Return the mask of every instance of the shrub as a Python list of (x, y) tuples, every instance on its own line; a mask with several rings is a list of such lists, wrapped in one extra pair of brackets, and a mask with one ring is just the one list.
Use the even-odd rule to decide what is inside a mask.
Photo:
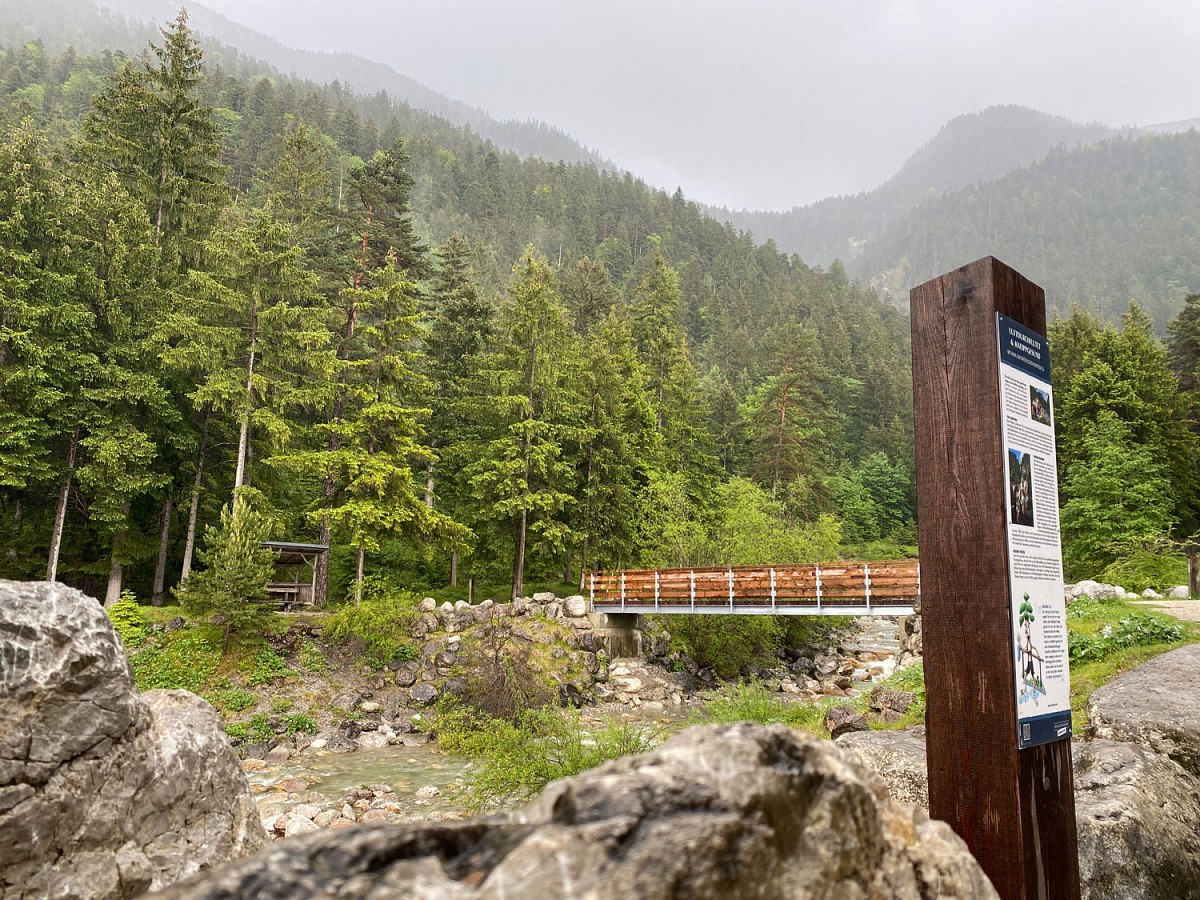
[(1132, 546), (1120, 551), (1117, 559), (1104, 569), (1098, 580), (1111, 584), (1118, 584), (1135, 593), (1140, 593), (1147, 588), (1163, 589), (1180, 584), (1186, 584), (1188, 575), (1187, 559), (1184, 554), (1173, 552), (1170, 546), (1163, 542), (1158, 544)]
[(467, 674), (460, 700), (489, 717), (501, 718), (516, 722), (529, 711), (539, 709), (555, 701), (556, 695), (548, 681), (541, 676), (531, 661), (533, 645), (530, 637), (514, 628), (512, 620), (492, 606), (488, 619), (465, 641), (459, 655), (462, 667)]
[(475, 809), (511, 805), (534, 796), (551, 781), (576, 774), (609, 759), (650, 750), (659, 742), (659, 733), (645, 731), (630, 722), (609, 720), (597, 731), (590, 733), (582, 727), (577, 713), (555, 709), (527, 710), (514, 720), (496, 719), (455, 703), (444, 703), (438, 708), (438, 743), (445, 749), (467, 756), (478, 763), (466, 778), (472, 794), (467, 803)]
[(361, 643), (370, 663), (378, 668), (396, 659), (412, 659), (419, 653), (410, 640), (411, 628), (419, 614), (418, 606), (421, 598), (410, 592), (391, 590), (379, 579), (372, 578), (364, 580), (364, 598), (360, 604), (342, 606), (326, 622), (325, 637), (337, 641), (357, 640)]
[(127, 649), (138, 649), (149, 634), (149, 620), (131, 592), (124, 591), (117, 602), (105, 610), (111, 623)]
[(777, 617), (722, 615), (676, 616), (670, 624), (672, 649), (692, 658), (702, 667), (709, 668), (720, 678), (729, 679), (737, 676), (747, 666), (768, 666), (775, 663), (782, 641), (782, 629)]

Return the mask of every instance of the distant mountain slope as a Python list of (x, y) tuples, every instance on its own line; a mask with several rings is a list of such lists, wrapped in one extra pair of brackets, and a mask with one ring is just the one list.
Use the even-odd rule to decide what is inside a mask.
[(191, 26), (197, 32), (249, 58), (264, 62), (285, 74), (293, 74), (321, 85), (338, 81), (359, 93), (373, 94), (382, 91), (418, 109), (430, 112), (455, 124), (466, 126), (503, 149), (548, 160), (591, 163), (603, 168), (613, 168), (612, 164), (559, 129), (539, 121), (497, 120), (481, 110), (438, 93), (389, 66), (347, 53), (332, 54), (293, 49), (270, 37), (243, 26), (198, 3), (184, 0), (0, 0), (0, 44), (10, 44), (40, 37), (52, 53), (71, 45), (81, 52), (110, 49), (140, 54), (155, 31), (146, 23), (172, 21), (182, 5), (187, 7)]
[(921, 201), (978, 181), (991, 180), (1044, 157), (1055, 146), (1073, 147), (1092, 143), (1117, 135), (1119, 130), (1097, 123), (1087, 125), (1019, 106), (993, 106), (981, 112), (960, 116), (947, 123), (933, 139), (916, 151), (893, 177), (871, 192), (835, 197), (783, 212), (759, 212), (712, 209), (713, 216), (753, 233), (758, 240), (773, 239), (782, 250), (797, 253), (811, 263), (827, 264), (836, 258), (847, 260), (854, 256), (861, 244)]
[(1151, 313), (1160, 329), (1177, 310), (1185, 293), (1200, 291), (1200, 132), (1113, 139), (1070, 151), (1055, 148), (1044, 160), (992, 182), (977, 184), (927, 201), (888, 226), (847, 265), (851, 272), (876, 284), (902, 302), (911, 286), (984, 255), (996, 255), (1046, 288), (1050, 305), (1062, 311), (1074, 300), (1112, 319), (1133, 297)]

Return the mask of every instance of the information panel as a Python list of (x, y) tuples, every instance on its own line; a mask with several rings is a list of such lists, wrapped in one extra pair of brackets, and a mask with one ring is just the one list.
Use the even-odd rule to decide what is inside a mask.
[(1049, 349), (1045, 337), (998, 313), (1001, 433), (1006, 460), (1008, 561), (1011, 591), (1010, 601), (1016, 676), (1018, 748), (1040, 745), (1071, 736), (1071, 719), (1067, 635), (1058, 506), (1058, 494)]

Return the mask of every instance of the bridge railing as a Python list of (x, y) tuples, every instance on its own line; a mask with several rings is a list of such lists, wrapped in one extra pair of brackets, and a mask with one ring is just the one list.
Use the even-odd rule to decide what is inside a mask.
[(856, 614), (901, 615), (909, 613), (920, 590), (919, 562), (904, 560), (773, 566), (700, 567), (693, 568), (604, 570), (588, 573), (587, 582), (593, 606), (597, 612), (631, 612), (713, 614)]

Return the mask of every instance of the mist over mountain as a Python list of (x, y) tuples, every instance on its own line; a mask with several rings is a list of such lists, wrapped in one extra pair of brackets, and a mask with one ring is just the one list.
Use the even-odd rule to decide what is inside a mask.
[(1118, 129), (1099, 123), (1083, 124), (1020, 106), (994, 106), (980, 112), (958, 116), (946, 124), (930, 141), (917, 150), (897, 173), (873, 191), (831, 198), (783, 212), (711, 209), (713, 216), (753, 233), (760, 240), (772, 239), (779, 247), (812, 262), (827, 265), (835, 259), (852, 259), (865, 242), (920, 202), (974, 182), (993, 180), (1044, 157), (1054, 146), (1070, 148), (1120, 134)]

